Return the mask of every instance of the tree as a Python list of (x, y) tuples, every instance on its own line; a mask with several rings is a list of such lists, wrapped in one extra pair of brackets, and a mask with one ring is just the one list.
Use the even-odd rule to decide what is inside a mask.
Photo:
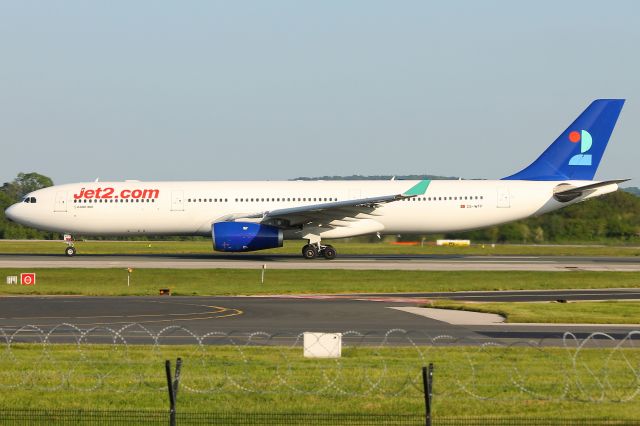
[(16, 202), (20, 200), (25, 195), (36, 190), (48, 187), (53, 186), (53, 182), (51, 178), (34, 172), (29, 173), (19, 173), (16, 179), (9, 183), (5, 183), (0, 190), (3, 192)]

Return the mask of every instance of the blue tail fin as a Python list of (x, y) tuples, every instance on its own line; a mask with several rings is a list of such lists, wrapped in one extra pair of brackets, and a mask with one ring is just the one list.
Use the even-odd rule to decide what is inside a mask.
[(521, 171), (502, 179), (513, 180), (531, 180), (542, 181), (565, 180), (592, 180), (595, 174), (625, 100), (613, 99), (600, 99), (592, 102), (582, 114), (531, 164)]

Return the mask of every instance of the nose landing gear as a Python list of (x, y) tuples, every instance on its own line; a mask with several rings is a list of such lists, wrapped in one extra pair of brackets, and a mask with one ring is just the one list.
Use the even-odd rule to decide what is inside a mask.
[(65, 249), (65, 255), (69, 256), (70, 257), (74, 256), (76, 254), (76, 250), (74, 246), (74, 241), (72, 236), (68, 234), (64, 234), (64, 242), (68, 245)]
[(323, 256), (325, 259), (330, 260), (334, 259), (336, 257), (337, 253), (334, 247), (330, 245), (322, 245), (319, 243), (315, 244), (308, 244), (304, 246), (302, 250), (302, 254), (305, 259), (313, 259), (319, 256)]

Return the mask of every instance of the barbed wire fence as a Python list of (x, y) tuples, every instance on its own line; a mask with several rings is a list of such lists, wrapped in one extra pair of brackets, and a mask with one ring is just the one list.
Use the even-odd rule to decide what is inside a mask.
[(81, 393), (104, 392), (129, 395), (166, 393), (167, 387), (162, 368), (166, 360), (181, 357), (184, 363), (180, 384), (181, 399), (193, 395), (243, 395), (252, 396), (287, 395), (292, 397), (367, 398), (376, 397), (412, 398), (419, 402), (424, 394), (421, 367), (435, 363), (437, 379), (433, 388), (434, 404), (444, 400), (469, 401), (556, 401), (602, 403), (638, 402), (640, 390), (640, 331), (632, 331), (620, 336), (595, 332), (581, 338), (567, 332), (550, 347), (548, 341), (517, 340), (459, 339), (445, 335), (431, 337), (421, 332), (394, 329), (382, 334), (366, 333), (350, 330), (342, 332), (343, 357), (311, 361), (303, 359), (304, 341), (303, 334), (282, 333), (210, 331), (198, 334), (184, 326), (170, 325), (154, 332), (143, 324), (132, 323), (118, 327), (98, 326), (85, 329), (66, 323), (47, 328), (31, 325), (15, 328), (0, 328), (0, 393), (22, 390), (47, 393), (70, 391)]

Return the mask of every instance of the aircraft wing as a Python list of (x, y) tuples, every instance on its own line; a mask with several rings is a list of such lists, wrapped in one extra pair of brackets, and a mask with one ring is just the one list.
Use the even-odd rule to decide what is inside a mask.
[(225, 216), (217, 221), (232, 221), (249, 220), (284, 228), (292, 227), (307, 223), (321, 223), (325, 224), (335, 220), (352, 220), (359, 214), (367, 214), (375, 216), (375, 209), (384, 204), (418, 196), (424, 194), (430, 182), (429, 180), (423, 180), (403, 193), (378, 196), (323, 203), (251, 213), (239, 213)]

